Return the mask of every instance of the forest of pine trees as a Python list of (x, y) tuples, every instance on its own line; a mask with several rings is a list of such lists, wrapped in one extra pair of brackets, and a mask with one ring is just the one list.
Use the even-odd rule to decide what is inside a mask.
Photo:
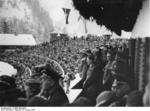
[(10, 24), (5, 20), (7, 19), (1, 19), (0, 22), (0, 33), (7, 34), (5, 33), (9, 34), (7, 33), (12, 33), (12, 30), (10, 26), (12, 24)]
[[(12, 7), (12, 10), (20, 12), (20, 9), (22, 14), (23, 15), (25, 16), (21, 18), (17, 15), (18, 13), (12, 15), (14, 16), (5, 16), (5, 14), (1, 15), (0, 18), (0, 34), (32, 34), (39, 43), (44, 42), (49, 40), (50, 38), (50, 32), (54, 31), (53, 30), (53, 24), (51, 19), (47, 11), (43, 9), (40, 5), (38, 0), (26, 0), (22, 1), (16, 0), (18, 1), (8, 0), (10, 2), (6, 2), (5, 0), (1, 2), (0, 10), (3, 9), (3, 13), (9, 11)], [(23, 5), (27, 7), (23, 10), (21, 10), (21, 7), (18, 5), (22, 3)], [(28, 12), (31, 11), (31, 13)], [(1, 11), (0, 14), (2, 13)]]

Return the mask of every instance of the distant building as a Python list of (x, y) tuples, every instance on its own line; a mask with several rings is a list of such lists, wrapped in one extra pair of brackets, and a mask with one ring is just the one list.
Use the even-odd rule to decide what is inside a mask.
[(69, 38), (67, 34), (60, 33), (56, 32), (52, 32), (50, 33), (51, 39), (50, 37), (50, 42), (58, 41), (59, 40), (63, 40), (61, 39), (65, 40), (68, 40)]
[(13, 34), (0, 34), (0, 51), (4, 51), (5, 49), (9, 50), (10, 49), (14, 49), (24, 47), (35, 46), (36, 44), (36, 42), (34, 38), (31, 34), (21, 34), (17, 35)]

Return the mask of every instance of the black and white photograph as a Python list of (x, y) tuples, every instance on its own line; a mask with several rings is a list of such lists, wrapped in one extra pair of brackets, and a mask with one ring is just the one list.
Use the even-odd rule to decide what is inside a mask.
[(150, 5), (150, 0), (0, 0), (0, 107), (40, 107), (44, 108), (55, 107), (75, 107), (85, 107), (96, 108), (103, 107), (107, 108), (120, 107), (128, 108), (135, 107), (150, 107)]

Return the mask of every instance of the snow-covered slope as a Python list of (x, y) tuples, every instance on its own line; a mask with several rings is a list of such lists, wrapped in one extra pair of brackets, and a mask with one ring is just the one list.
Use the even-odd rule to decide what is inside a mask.
[(40, 5), (39, 0), (0, 0), (0, 33), (13, 33), (15, 32), (19, 34), (33, 34), (37, 42), (41, 42), (49, 40), (49, 34), (52, 30), (53, 32), (53, 24), (48, 12)]

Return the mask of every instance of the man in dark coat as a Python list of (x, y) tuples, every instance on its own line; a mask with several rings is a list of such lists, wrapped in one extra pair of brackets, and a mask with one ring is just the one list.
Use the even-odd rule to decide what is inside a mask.
[(55, 84), (51, 90), (51, 94), (50, 92), (51, 96), (48, 102), (49, 102), (50, 106), (62, 106), (67, 103), (69, 102), (67, 97), (64, 91), (59, 85), (60, 84), (56, 83)]
[(73, 89), (76, 88), (82, 88), (84, 82), (86, 78), (87, 71), (89, 67), (89, 65), (87, 63), (87, 54), (92, 52), (91, 51), (90, 49), (83, 49), (85, 50), (81, 50), (80, 53), (80, 64), (79, 62), (78, 72), (81, 79), (73, 88)]
[(103, 80), (103, 84), (105, 89), (103, 90), (111, 90), (111, 86), (113, 81), (113, 78), (111, 72), (112, 71), (114, 67), (113, 68), (115, 54), (111, 51), (108, 51), (107, 53), (107, 57), (106, 55), (108, 63), (107, 64), (104, 68), (104, 73)]
[(83, 49), (85, 50), (80, 51), (81, 61), (80, 59), (81, 64), (79, 66), (79, 72), (80, 76), (84, 82), (85, 78), (86, 80), (86, 73), (88, 69), (89, 66), (88, 65), (86, 61), (87, 57), (87, 54), (92, 52), (88, 49)]
[(102, 87), (102, 81), (103, 73), (102, 69), (98, 64), (97, 66), (94, 62), (94, 57), (92, 53), (88, 55), (87, 62), (89, 66), (89, 68), (86, 75), (87, 75), (86, 78), (86, 79), (83, 84), (83, 91), (82, 91), (80, 96), (83, 96), (87, 98), (91, 101), (92, 101), (93, 105), (97, 104), (96, 103), (96, 99), (97, 95), (101, 92), (103, 88)]
[(43, 73), (41, 77), (41, 81), (42, 85), (41, 92), (39, 93), (39, 97), (40, 96), (46, 99), (47, 100), (48, 100), (49, 107), (50, 106), (61, 106), (66, 103), (69, 102), (67, 97), (64, 91), (61, 86), (60, 87), (59, 81), (61, 78), (61, 76), (52, 69), (49, 64), (46, 64), (44, 68), (42, 70), (44, 71), (40, 71)]

